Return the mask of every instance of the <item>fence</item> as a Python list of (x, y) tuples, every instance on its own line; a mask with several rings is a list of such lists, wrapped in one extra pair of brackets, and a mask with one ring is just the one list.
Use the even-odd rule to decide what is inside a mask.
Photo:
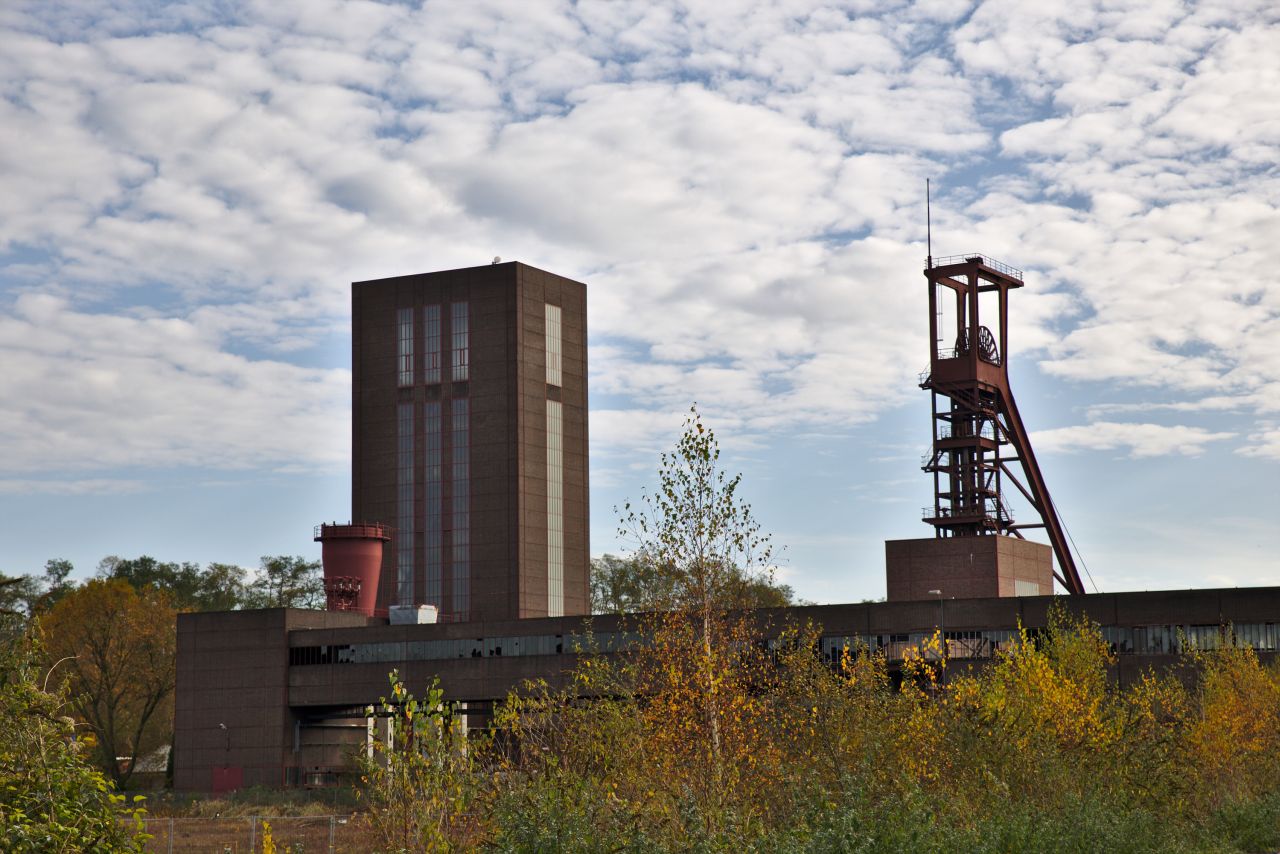
[(193, 817), (151, 818), (145, 820), (146, 831), (151, 837), (148, 843), (148, 851), (163, 854), (207, 854), (246, 854), (262, 850), (265, 826), (269, 825), (272, 839), (278, 852), (292, 854), (345, 854), (349, 852), (367, 852), (373, 849), (369, 833), (357, 816), (343, 815), (321, 816), (249, 817)]

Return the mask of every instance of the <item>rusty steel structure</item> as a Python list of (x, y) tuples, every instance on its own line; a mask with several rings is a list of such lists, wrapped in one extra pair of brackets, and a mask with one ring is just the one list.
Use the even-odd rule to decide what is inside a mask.
[[(924, 271), (929, 287), (931, 357), (929, 370), (920, 377), (920, 387), (932, 393), (933, 444), (921, 467), (934, 476), (934, 504), (924, 510), (924, 521), (934, 526), (937, 538), (1011, 534), (1022, 539), (1022, 529), (1045, 527), (1059, 566), (1053, 575), (1070, 594), (1085, 593), (1061, 523), (1040, 470), (1010, 387), (1008, 376), (1008, 301), (1010, 292), (1024, 285), (1022, 272), (978, 253), (936, 259), (929, 257)], [(1039, 515), (1040, 522), (1015, 522), (1005, 500), (1004, 484), (1012, 483)], [(984, 325), (980, 307), (994, 314), (992, 326)], [(1026, 483), (1010, 468), (1018, 463)]]
[(357, 611), (369, 616), (375, 616), (380, 569), (384, 544), (391, 541), (393, 529), (386, 525), (370, 522), (350, 522), (342, 525), (335, 522), (314, 526), (313, 540), (322, 544), (322, 563), (327, 606), (329, 610)]
[(357, 610), (359, 596), (362, 586), (361, 578), (346, 576), (334, 576), (324, 579), (323, 584), (326, 596), (326, 609), (333, 611), (348, 611)]

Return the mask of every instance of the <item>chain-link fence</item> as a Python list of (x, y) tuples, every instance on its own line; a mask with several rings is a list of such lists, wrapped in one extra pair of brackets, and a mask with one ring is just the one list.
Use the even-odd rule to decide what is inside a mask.
[(368, 852), (373, 844), (358, 816), (342, 815), (323, 816), (250, 817), (182, 817), (145, 819), (146, 831), (151, 837), (147, 846), (150, 852), (205, 854), (245, 854), (262, 851), (267, 828), (277, 852), (292, 854), (343, 854), (347, 852)]

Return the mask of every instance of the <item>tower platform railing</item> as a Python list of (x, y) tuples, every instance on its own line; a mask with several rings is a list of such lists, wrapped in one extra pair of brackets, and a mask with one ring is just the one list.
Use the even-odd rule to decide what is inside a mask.
[[(932, 258), (933, 267), (938, 267), (969, 262), (973, 260), (977, 260), (986, 266), (1008, 277), (1023, 282), (1024, 275), (1022, 271), (998, 260), (975, 252)], [(928, 269), (928, 259), (926, 259), (926, 268)]]

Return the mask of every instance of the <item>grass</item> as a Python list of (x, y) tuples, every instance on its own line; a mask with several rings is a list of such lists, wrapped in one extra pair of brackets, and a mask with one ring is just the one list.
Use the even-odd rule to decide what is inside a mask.
[(202, 818), (274, 817), (283, 816), (324, 816), (336, 814), (345, 815), (358, 810), (361, 806), (350, 787), (337, 787), (330, 789), (288, 789), (280, 790), (257, 787), (250, 787), (218, 797), (165, 791), (148, 795), (145, 804), (149, 817)]

